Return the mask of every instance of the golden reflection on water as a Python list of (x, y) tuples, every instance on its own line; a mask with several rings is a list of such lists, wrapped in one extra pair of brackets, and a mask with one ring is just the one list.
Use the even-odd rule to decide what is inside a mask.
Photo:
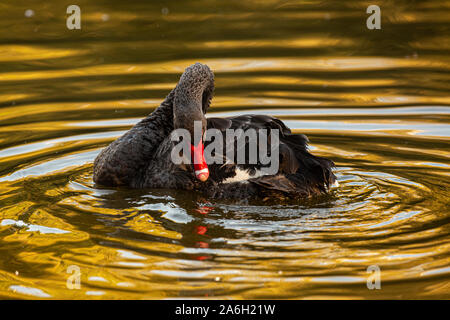
[[(80, 32), (65, 29), (65, 4), (22, 1), (3, 5), (0, 15), (0, 161), (0, 298), (62, 299), (243, 298), (352, 298), (450, 298), (449, 226), (449, 72), (448, 2), (430, 1), (419, 3), (381, 1), (383, 30), (369, 31), (365, 28), (365, 3), (357, 1), (300, 2), (275, 1), (217, 2), (207, 7), (205, 2), (180, 3), (141, 3), (131, 7), (118, 2), (81, 2), (83, 24)], [(198, 61), (208, 64), (216, 74), (216, 90), (210, 116), (224, 116), (248, 113), (264, 113), (282, 118), (294, 131), (308, 134), (313, 153), (334, 159), (340, 186), (328, 196), (299, 203), (276, 204), (213, 202), (193, 193), (170, 190), (138, 190), (100, 188), (92, 183), (92, 162), (99, 151), (158, 105), (174, 85), (186, 66)], [(382, 290), (368, 290), (366, 284), (370, 264), (381, 267)], [(81, 288), (72, 290), (67, 287), (70, 265), (81, 269)], [(24, 11), (33, 8), (35, 15), (26, 19)]]

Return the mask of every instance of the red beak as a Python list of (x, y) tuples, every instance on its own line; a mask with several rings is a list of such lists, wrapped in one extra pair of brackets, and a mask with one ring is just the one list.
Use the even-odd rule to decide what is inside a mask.
[(207, 180), (209, 176), (209, 170), (204, 157), (204, 147), (202, 141), (200, 141), (197, 146), (191, 145), (191, 153), (192, 159), (194, 166), (194, 172), (197, 179), (203, 182)]

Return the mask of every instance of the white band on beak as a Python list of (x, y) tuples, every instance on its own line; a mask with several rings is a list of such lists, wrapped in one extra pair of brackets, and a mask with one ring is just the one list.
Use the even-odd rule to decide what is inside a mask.
[(209, 173), (209, 172), (208, 168), (206, 168), (199, 170), (195, 171), (195, 175), (197, 176), (202, 173)]

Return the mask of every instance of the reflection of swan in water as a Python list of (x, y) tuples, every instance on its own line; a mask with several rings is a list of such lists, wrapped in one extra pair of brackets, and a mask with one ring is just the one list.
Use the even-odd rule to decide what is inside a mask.
[[(135, 188), (163, 188), (197, 190), (209, 197), (217, 198), (246, 199), (256, 197), (269, 198), (302, 198), (326, 192), (330, 185), (336, 181), (331, 169), (334, 164), (330, 160), (312, 155), (307, 150), (307, 139), (304, 135), (294, 134), (278, 119), (263, 115), (246, 115), (224, 118), (206, 118), (205, 113), (210, 104), (214, 88), (214, 76), (208, 66), (198, 63), (187, 68), (176, 86), (156, 110), (103, 150), (97, 157), (94, 164), (94, 181), (99, 184), (109, 186), (123, 185)], [(225, 133), (227, 129), (253, 129), (259, 132), (265, 128), (269, 134), (267, 141), (271, 140), (270, 129), (279, 129), (279, 168), (277, 174), (262, 174), (264, 167), (259, 158), (256, 164), (236, 164), (237, 148), (234, 148), (234, 160), (225, 164), (206, 164), (203, 154), (204, 148), (211, 143), (200, 138), (195, 142), (194, 121), (202, 122), (202, 131), (213, 128)], [(191, 136), (190, 146), (193, 160), (200, 160), (192, 165), (177, 165), (172, 162), (170, 156), (174, 143), (170, 138), (170, 133), (177, 128), (187, 129)], [(249, 150), (247, 139), (245, 150)]]
[[(107, 241), (102, 233), (97, 235), (93, 241), (101, 241), (103, 245), (134, 251), (147, 255), (164, 256), (174, 258), (184, 258), (198, 260), (210, 259), (209, 255), (199, 252), (194, 248), (209, 248), (211, 239), (220, 238), (225, 235), (232, 238), (240, 238), (236, 230), (229, 230), (224, 226), (212, 221), (224, 215), (222, 209), (205, 203), (202, 196), (192, 198), (192, 192), (176, 190), (154, 190), (150, 193), (146, 190), (126, 190), (114, 191), (95, 189), (94, 192), (97, 199), (99, 208), (108, 209), (123, 213), (113, 217), (95, 211), (89, 218), (93, 220), (88, 225), (103, 225), (112, 232), (107, 235), (121, 241), (113, 241), (109, 236)], [(137, 247), (132, 244), (136, 239), (150, 243), (154, 242), (164, 244), (180, 246), (184, 250), (177, 252), (168, 252), (164, 250), (153, 249), (149, 246)], [(214, 248), (222, 248), (226, 243), (222, 241), (214, 241)], [(97, 233), (97, 230), (92, 230), (92, 233)], [(127, 240), (133, 240), (130, 244)], [(158, 230), (163, 230), (160, 234)]]

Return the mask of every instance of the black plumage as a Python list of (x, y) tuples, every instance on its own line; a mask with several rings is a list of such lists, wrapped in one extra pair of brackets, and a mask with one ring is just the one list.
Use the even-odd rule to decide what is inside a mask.
[[(245, 199), (258, 197), (265, 198), (304, 198), (314, 195), (325, 193), (336, 180), (332, 171), (333, 161), (312, 155), (307, 149), (308, 141), (307, 137), (301, 134), (293, 134), (280, 119), (264, 115), (245, 115), (223, 118), (204, 118), (212, 98), (214, 87), (214, 75), (207, 65), (196, 63), (186, 69), (177, 85), (156, 110), (100, 152), (94, 163), (94, 181), (99, 184), (109, 186), (123, 185), (135, 188), (167, 188), (196, 190), (211, 198)], [(171, 141), (170, 134), (174, 129), (181, 128), (186, 129), (193, 134), (193, 121), (202, 121), (203, 130), (213, 128), (225, 133), (227, 129), (256, 130), (254, 131), (277, 129), (279, 133), (279, 171), (275, 174), (258, 176), (266, 166), (259, 162), (249, 164), (248, 142), (244, 145), (238, 145), (234, 139), (235, 153), (233, 159), (226, 158), (225, 164), (208, 164), (209, 172), (209, 179), (203, 182), (196, 179), (192, 166), (188, 164), (175, 165), (171, 160), (170, 155), (175, 142)], [(236, 159), (237, 149), (245, 147), (246, 163), (238, 165)], [(243, 181), (233, 181), (238, 172), (246, 174), (247, 179)], [(211, 141), (204, 141), (206, 149)], [(267, 144), (272, 140), (269, 134)]]

